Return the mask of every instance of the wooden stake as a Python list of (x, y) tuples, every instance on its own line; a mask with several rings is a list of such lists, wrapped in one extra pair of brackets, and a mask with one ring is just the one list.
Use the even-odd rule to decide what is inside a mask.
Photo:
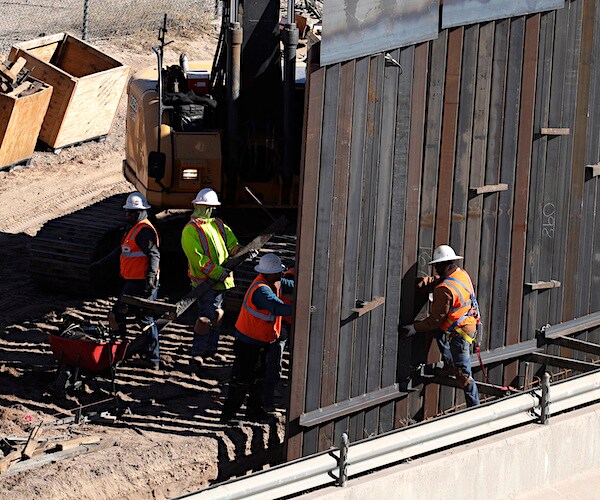
[(38, 439), (42, 432), (42, 428), (41, 424), (33, 429), (30, 434), (26, 445), (21, 454), (21, 455), (24, 460), (32, 458), (34, 452), (37, 447)]

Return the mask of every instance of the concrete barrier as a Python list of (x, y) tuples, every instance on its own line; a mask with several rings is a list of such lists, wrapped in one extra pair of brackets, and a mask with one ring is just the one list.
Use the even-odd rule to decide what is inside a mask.
[(367, 498), (425, 500), (467, 498), (483, 498), (487, 500), (507, 498), (544, 487), (600, 467), (600, 403), (565, 414), (551, 417), (549, 425), (530, 425), (497, 434), (480, 440), (387, 468), (348, 481), (346, 487), (329, 487), (301, 496), (306, 499), (362, 499)]

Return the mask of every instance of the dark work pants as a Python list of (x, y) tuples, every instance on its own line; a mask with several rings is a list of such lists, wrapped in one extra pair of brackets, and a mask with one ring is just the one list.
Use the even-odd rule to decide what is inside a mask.
[[(134, 339), (129, 346), (127, 352), (128, 357), (134, 354), (138, 354), (154, 363), (159, 363), (160, 357), (158, 331), (154, 319), (151, 315), (146, 315), (137, 308), (133, 308), (122, 302), (119, 298), (113, 308), (116, 320), (119, 325), (119, 333), (124, 336), (126, 332), (126, 323), (128, 314), (134, 314), (141, 324), (144, 331)], [(127, 280), (120, 295), (129, 295), (141, 297), (152, 300), (156, 299), (158, 288), (155, 288), (150, 294), (144, 293), (145, 285), (145, 280)]]
[(250, 416), (260, 414), (262, 410), (262, 389), (265, 370), (267, 350), (270, 344), (251, 344), (236, 338), (233, 347), (235, 358), (233, 365), (228, 395), (223, 410), (223, 417), (228, 418), (234, 417), (243, 404), (247, 394), (248, 398), (246, 414)]

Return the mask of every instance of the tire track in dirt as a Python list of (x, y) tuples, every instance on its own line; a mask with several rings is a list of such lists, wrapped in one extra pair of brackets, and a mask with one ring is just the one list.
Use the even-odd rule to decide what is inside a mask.
[(85, 175), (69, 180), (68, 189), (50, 193), (46, 195), (43, 194), (34, 201), (30, 200), (13, 207), (10, 214), (2, 219), (0, 223), (0, 231), (12, 234), (25, 233), (33, 236), (48, 220), (70, 213), (115, 194), (125, 193), (132, 190), (132, 185), (124, 178), (120, 172), (110, 173), (105, 171), (98, 172), (93, 176)]

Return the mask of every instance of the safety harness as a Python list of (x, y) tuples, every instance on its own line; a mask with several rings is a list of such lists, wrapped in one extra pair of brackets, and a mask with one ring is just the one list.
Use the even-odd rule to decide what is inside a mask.
[[(462, 337), (467, 342), (471, 344), (476, 340), (477, 332), (472, 335), (467, 334), (463, 329), (457, 326), (469, 316), (476, 318), (480, 317), (479, 309), (477, 301), (473, 291), (473, 286), (467, 274), (469, 280), (470, 290), (459, 280), (452, 277), (448, 277), (444, 279), (443, 284), (448, 286), (454, 290), (460, 302), (459, 307), (452, 307), (449, 311), (457, 311), (466, 307), (470, 306), (468, 311), (450, 325), (446, 331), (446, 336), (449, 338), (455, 333)], [(454, 283), (457, 284), (469, 293), (469, 300), (462, 304), (462, 299), (458, 289)]]

